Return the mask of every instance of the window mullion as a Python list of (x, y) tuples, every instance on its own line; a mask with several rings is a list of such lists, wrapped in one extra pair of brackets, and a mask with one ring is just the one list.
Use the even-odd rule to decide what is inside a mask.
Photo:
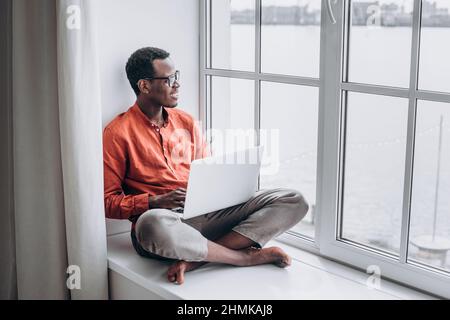
[[(340, 86), (342, 75), (341, 65), (343, 54), (343, 26), (344, 8), (342, 0), (337, 3), (322, 1), (321, 38), (320, 92), (319, 103), (319, 119), (317, 167), (317, 207), (318, 227), (316, 227), (316, 241), (320, 246), (320, 252), (324, 255), (333, 256), (333, 248), (336, 242), (336, 232), (338, 205), (339, 164), (337, 160), (339, 156), (339, 149), (340, 117), (341, 93)], [(337, 23), (333, 24), (328, 14), (329, 8), (334, 14)]]
[(418, 90), (416, 93), (416, 98), (419, 100), (424, 100), (437, 102), (448, 103), (450, 104), (450, 95), (449, 93), (435, 92), (430, 91)]
[(255, 17), (255, 75), (256, 73), (255, 82), (255, 91), (254, 89), (255, 96), (254, 100), (255, 106), (254, 121), (256, 133), (256, 142), (258, 146), (260, 143), (260, 139), (261, 109), (261, 103), (260, 99), (261, 95), (260, 93), (261, 87), (261, 82), (259, 76), (261, 73), (261, 26), (262, 4), (262, 0), (255, 0), (255, 10), (256, 8)]
[(207, 5), (207, 0), (202, 0), (200, 3), (200, 46), (199, 63), (200, 67), (199, 74), (199, 118), (202, 123), (202, 128), (204, 131), (208, 130), (208, 124), (207, 117), (208, 113), (207, 108), (208, 106), (206, 98), (207, 94), (206, 87), (206, 83), (207, 75), (206, 77), (207, 57), (206, 41), (208, 26), (207, 19), (208, 15), (206, 11)]
[(206, 37), (208, 46), (207, 49), (207, 53), (206, 68), (212, 68), (212, 1), (210, 0), (205, 0), (205, 12), (207, 16), (206, 21)]
[(261, 72), (261, 27), (262, 5), (262, 0), (255, 0), (255, 71), (258, 76)]
[(410, 73), (409, 102), (406, 148), (403, 203), (400, 250), (399, 263), (407, 263), (410, 222), (411, 204), (413, 173), (413, 166), (416, 122), (417, 106), (417, 97), (416, 99), (418, 84), (419, 60), (420, 42), (421, 22), (422, 0), (414, 0), (413, 20), (412, 41), (411, 68)]
[[(261, 81), (259, 77), (261, 73), (261, 27), (262, 5), (262, 0), (255, 0), (255, 78), (254, 82), (255, 86), (254, 93), (255, 94), (254, 101), (254, 122), (256, 137), (256, 145), (260, 145), (261, 141), (260, 137), (261, 119)], [(261, 180), (260, 175), (258, 178), (258, 189), (260, 188)]]

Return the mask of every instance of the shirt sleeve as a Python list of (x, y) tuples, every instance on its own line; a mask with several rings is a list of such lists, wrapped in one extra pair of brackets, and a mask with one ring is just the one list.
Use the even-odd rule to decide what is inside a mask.
[(110, 129), (106, 128), (103, 133), (103, 147), (104, 169), (104, 196), (105, 214), (107, 218), (116, 219), (129, 219), (130, 217), (139, 215), (147, 211), (149, 207), (149, 194), (131, 195), (125, 195), (122, 186), (123, 182), (125, 178), (128, 158), (126, 145), (123, 140), (111, 131)]

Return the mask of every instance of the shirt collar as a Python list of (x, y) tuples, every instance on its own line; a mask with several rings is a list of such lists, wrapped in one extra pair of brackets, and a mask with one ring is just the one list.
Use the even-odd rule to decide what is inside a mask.
[[(144, 122), (153, 127), (155, 126), (150, 120), (142, 111), (136, 102), (132, 107), (132, 110), (136, 113), (138, 117), (142, 119)], [(162, 113), (164, 121), (163, 128), (167, 127), (167, 126), (169, 122), (169, 114), (165, 107), (162, 108)]]

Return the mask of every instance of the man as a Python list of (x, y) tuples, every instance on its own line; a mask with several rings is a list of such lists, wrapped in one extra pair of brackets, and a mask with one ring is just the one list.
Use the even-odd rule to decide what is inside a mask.
[[(134, 248), (141, 256), (176, 260), (167, 273), (169, 281), (180, 284), (184, 283), (184, 273), (198, 267), (207, 262), (215, 262), (241, 266), (247, 266), (271, 263), (283, 268), (291, 264), (291, 258), (279, 247), (262, 248), (268, 241), (296, 225), (307, 213), (308, 205), (300, 193), (294, 190), (280, 189), (259, 191), (248, 202), (187, 220), (182, 219), (173, 209), (184, 205), (190, 164), (193, 160), (208, 156), (208, 148), (199, 128), (191, 116), (177, 108), (180, 79), (168, 52), (157, 48), (143, 48), (132, 54), (126, 65), (127, 77), (137, 97), (136, 103), (126, 112), (116, 117), (104, 130), (104, 164), (105, 190), (104, 194), (106, 217), (116, 219), (129, 219), (132, 223), (131, 237)], [(179, 135), (180, 130), (185, 134)]]

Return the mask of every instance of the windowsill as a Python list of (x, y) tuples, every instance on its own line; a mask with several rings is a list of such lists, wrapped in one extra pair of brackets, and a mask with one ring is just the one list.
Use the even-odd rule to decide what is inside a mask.
[(369, 275), (338, 263), (277, 241), (272, 241), (269, 245), (276, 245), (281, 247), (293, 257), (293, 265), (286, 269), (282, 269), (269, 265), (244, 268), (215, 264), (210, 264), (187, 274), (185, 282), (182, 286), (175, 285), (166, 281), (166, 272), (170, 263), (140, 257), (134, 250), (132, 246), (129, 233), (108, 236), (108, 265), (110, 270), (120, 275), (126, 280), (163, 299), (202, 300), (206, 299), (217, 300), (261, 299), (274, 300), (281, 299), (285, 300), (322, 299), (433, 299), (436, 298), (382, 279), (380, 289), (371, 289), (365, 284)]

